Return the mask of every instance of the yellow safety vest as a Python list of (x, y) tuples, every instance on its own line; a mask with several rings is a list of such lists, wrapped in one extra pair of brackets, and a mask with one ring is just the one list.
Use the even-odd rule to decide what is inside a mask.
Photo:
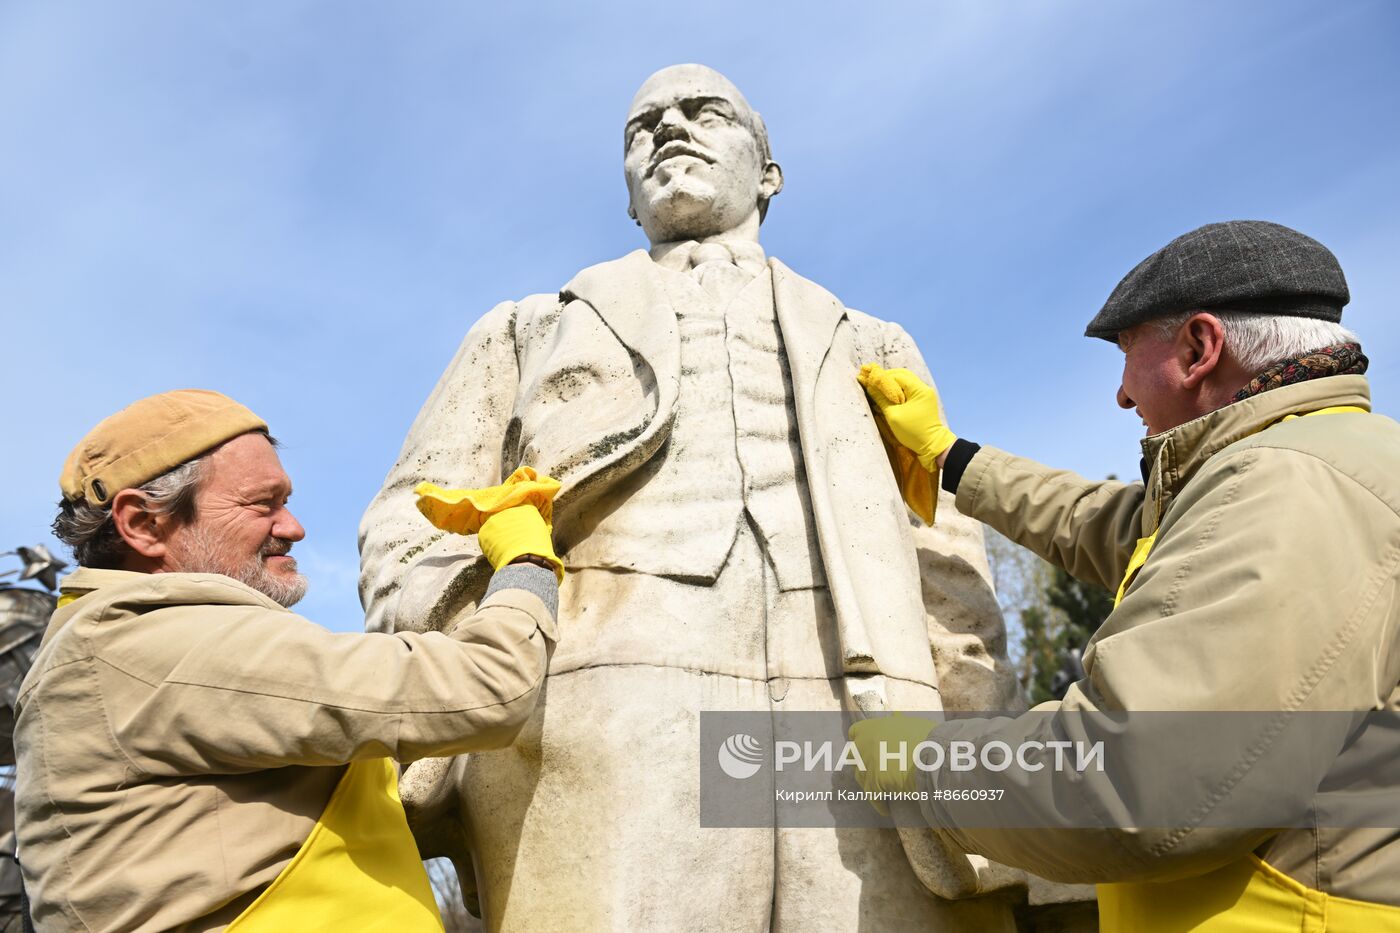
[[(1336, 897), (1300, 884), (1251, 853), (1211, 873), (1176, 881), (1103, 884), (1097, 886), (1101, 933), (1318, 933), (1400, 933), (1400, 908)], [(1119, 605), (1131, 581), (1145, 563), (1156, 540), (1156, 532), (1138, 540), (1113, 603)], [(1302, 416), (1367, 411), (1357, 406), (1336, 406), (1280, 419), (1286, 421)]]
[(1100, 933), (1311, 933), (1397, 933), (1400, 929), (1400, 908), (1337, 897), (1305, 886), (1251, 854), (1210, 873), (1177, 881), (1097, 885)]
[[(433, 891), (408, 824), (399, 793), (397, 769), (390, 758), (353, 761), (347, 768), (315, 826), (292, 859), (260, 896), (226, 928), (237, 933), (283, 933), (287, 931), (344, 930), (414, 933), (444, 929)], [(85, 593), (64, 592), (57, 601), (59, 609), (81, 598)]]
[(444, 930), (429, 880), (407, 823), (397, 788), (397, 771), (391, 759), (384, 758), (351, 762), (317, 823), (292, 860), (252, 904), (227, 927), (231, 933), (277, 933), (320, 930), (392, 931), (398, 933)]

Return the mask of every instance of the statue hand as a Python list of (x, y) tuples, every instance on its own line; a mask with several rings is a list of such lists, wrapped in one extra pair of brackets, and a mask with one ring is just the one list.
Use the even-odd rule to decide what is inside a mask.
[(926, 470), (933, 472), (938, 468), (938, 459), (957, 439), (945, 423), (937, 390), (906, 369), (884, 369), (876, 364), (869, 363), (862, 366), (857, 378), (900, 444), (912, 451)]

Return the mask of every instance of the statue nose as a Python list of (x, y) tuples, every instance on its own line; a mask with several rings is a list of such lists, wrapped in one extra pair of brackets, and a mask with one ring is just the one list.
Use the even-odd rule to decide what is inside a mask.
[(654, 134), (655, 145), (659, 146), (671, 141), (679, 139), (683, 140), (689, 138), (688, 130), (686, 129), (684, 117), (676, 108), (669, 108), (662, 115), (657, 124)]

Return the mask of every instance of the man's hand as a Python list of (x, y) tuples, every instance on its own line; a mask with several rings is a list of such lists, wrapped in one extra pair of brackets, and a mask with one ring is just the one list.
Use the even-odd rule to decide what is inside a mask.
[(932, 472), (939, 468), (938, 457), (949, 449), (957, 438), (944, 422), (937, 391), (907, 369), (884, 369), (876, 364), (870, 363), (863, 365), (857, 378), (887, 423), (897, 441), (914, 453), (925, 470)]
[(540, 557), (551, 565), (562, 583), (565, 568), (552, 547), (552, 504), (561, 484), (550, 477), (538, 477), (531, 467), (520, 467), (500, 485), (478, 489), (445, 489), (424, 481), (415, 488), (418, 508), (435, 527), (460, 534), (477, 533), (482, 552), (496, 570), (523, 557)]
[(864, 768), (857, 774), (860, 785), (866, 792), (912, 792), (916, 790), (914, 760), (915, 746), (926, 740), (937, 724), (933, 721), (896, 712), (891, 715), (861, 720), (853, 724), (849, 731), (849, 739), (854, 743)]
[(552, 526), (545, 523), (538, 509), (533, 505), (519, 505), (491, 514), (484, 521), (477, 536), (484, 554), (496, 571), (522, 557), (539, 557), (551, 564), (559, 581), (563, 582), (564, 570), (562, 562), (555, 554), (552, 543)]

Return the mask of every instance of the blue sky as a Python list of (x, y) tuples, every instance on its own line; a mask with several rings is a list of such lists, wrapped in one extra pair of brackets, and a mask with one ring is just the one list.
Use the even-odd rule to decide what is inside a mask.
[(1338, 253), (1353, 291), (1345, 320), (1364, 337), (1378, 410), (1397, 412), (1400, 288), (1400, 7), (1388, 2), (948, 2), (845, 4), (508, 4), (176, 3), (68, 4), (0, 1), (0, 302), (10, 437), (0, 467), (0, 547), (46, 540), (64, 454), (93, 423), (137, 397), (182, 386), (216, 387), (260, 412), (281, 439), (308, 539), (296, 549), (313, 587), (301, 610), (331, 628), (358, 629), (355, 528), (420, 405), (470, 324), (499, 300), (556, 290), (579, 269), (645, 244), (625, 213), (620, 131), (631, 94), (652, 70), (680, 61), (704, 61), (731, 76), (765, 117), (787, 182), (762, 231), (766, 249), (859, 309), (903, 323), (925, 349), (958, 433), (1091, 475), (1134, 474), (1140, 423), (1112, 403), (1121, 365), (1117, 349), (1079, 335), (1126, 270), (1177, 234), (1212, 220), (1263, 217), (1302, 229)]

